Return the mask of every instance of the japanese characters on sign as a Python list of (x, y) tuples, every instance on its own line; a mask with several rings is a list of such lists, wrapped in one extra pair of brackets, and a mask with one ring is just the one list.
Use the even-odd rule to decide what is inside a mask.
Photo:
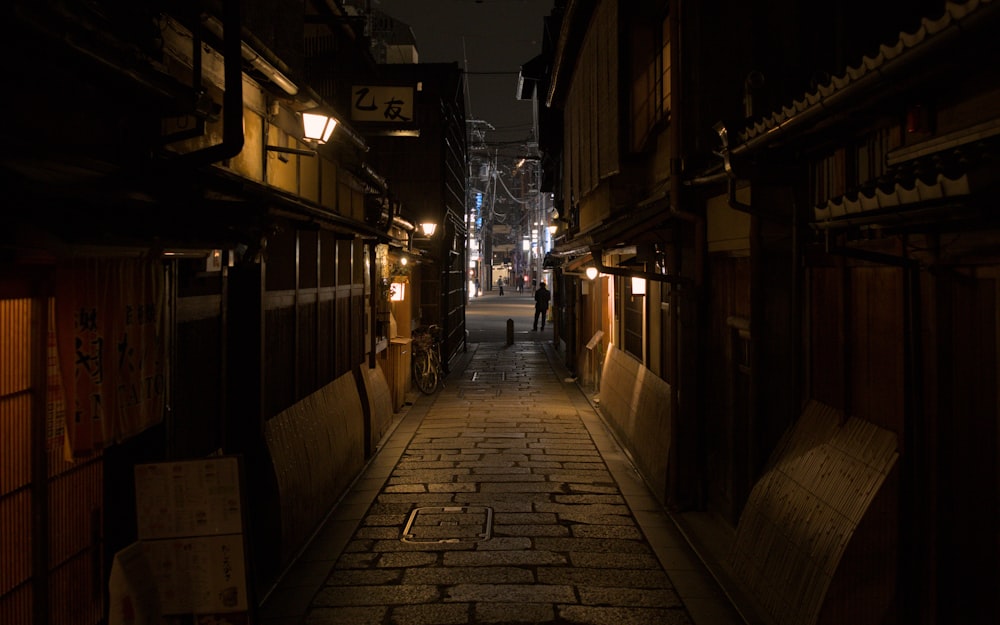
[(410, 86), (354, 86), (352, 89), (351, 120), (361, 122), (375, 122), (395, 124), (405, 124), (414, 122), (414, 89)]
[(57, 273), (57, 349), (67, 416), (66, 423), (72, 452), (83, 455), (124, 440), (161, 421), (166, 394), (164, 333), (163, 328), (165, 293), (162, 265), (150, 260), (126, 259), (90, 259), (70, 262), (59, 267)]
[(241, 461), (235, 456), (213, 456), (201, 459), (137, 464), (135, 468), (135, 489), (138, 542), (116, 554), (109, 583), (109, 625), (208, 623), (220, 625), (248, 625), (255, 622), (248, 575), (248, 561), (245, 549)]

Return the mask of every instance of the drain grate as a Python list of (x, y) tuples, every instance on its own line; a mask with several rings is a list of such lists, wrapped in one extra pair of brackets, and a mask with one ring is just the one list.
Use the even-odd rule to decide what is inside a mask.
[(444, 507), (422, 507), (414, 509), (408, 518), (401, 541), (405, 543), (430, 544), (472, 542), (490, 540), (492, 532), (493, 514), (492, 508), (484, 506), (446, 506)]

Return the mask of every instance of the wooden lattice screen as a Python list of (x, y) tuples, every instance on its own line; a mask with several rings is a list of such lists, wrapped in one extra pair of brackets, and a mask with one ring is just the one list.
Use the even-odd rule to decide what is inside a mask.
[[(102, 536), (103, 463), (100, 453), (86, 460), (66, 461), (63, 451), (63, 409), (58, 390), (58, 371), (53, 330), (54, 302), (44, 298), (0, 299), (0, 555), (0, 623), (24, 623), (72, 625), (93, 625), (104, 617), (104, 574), (101, 566)], [(37, 405), (37, 397), (48, 397), (44, 408)]]

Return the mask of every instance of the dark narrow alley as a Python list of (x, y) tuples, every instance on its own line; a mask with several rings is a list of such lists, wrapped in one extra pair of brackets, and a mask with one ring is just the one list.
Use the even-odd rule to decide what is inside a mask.
[(1000, 0), (720, 0), (13, 0), (5, 4), (0, 49), (7, 61), (0, 275), (0, 625), (661, 625), (996, 625), (1000, 618), (1000, 218)]
[[(507, 294), (502, 301), (493, 293), (471, 302), (467, 313), (470, 335), (488, 340), (474, 343), (435, 396), (417, 395), (369, 465), (261, 608), (263, 625), (396, 625), (488, 623), (675, 624), (734, 625), (742, 621), (649, 491), (576, 382), (561, 368), (549, 334), (530, 332), (531, 294)], [(508, 317), (514, 322), (515, 343), (507, 347), (504, 338)]]

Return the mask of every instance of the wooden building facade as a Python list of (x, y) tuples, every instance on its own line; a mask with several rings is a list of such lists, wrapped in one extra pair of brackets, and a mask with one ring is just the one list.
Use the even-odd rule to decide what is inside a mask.
[[(332, 38), (336, 61), (354, 76), (377, 74), (366, 42), (332, 2), (139, 3), (104, 0), (89, 3), (13, 2), (1, 48), (13, 60), (9, 80), (25, 87), (22, 97), (5, 99), (7, 153), (0, 161), (6, 197), (0, 245), (0, 483), (0, 622), (87, 625), (108, 620), (108, 585), (116, 555), (138, 539), (135, 475), (140, 465), (222, 456), (239, 457), (243, 478), (249, 605), (268, 592), (375, 450), (398, 408), (387, 380), (399, 378), (381, 354), (388, 346), (389, 249), (410, 249), (413, 218), (390, 195), (391, 182), (369, 160), (370, 143), (334, 96), (357, 84), (335, 76), (329, 101), (307, 82), (313, 48), (305, 35), (324, 32)], [(301, 115), (319, 111), (340, 121), (326, 143), (305, 140)], [(449, 127), (464, 129), (459, 88)], [(447, 319), (463, 318), (464, 301), (448, 309)], [(435, 250), (427, 251), (426, 263), (440, 263)], [(464, 211), (450, 204), (442, 216)], [(449, 158), (464, 158), (460, 144)]]
[(751, 618), (767, 623), (877, 623), (994, 622), (1000, 609), (991, 590), (1000, 574), (997, 527), (1000, 480), (998, 472), (997, 297), (995, 271), (1000, 238), (992, 208), (999, 178), (995, 156), (998, 88), (995, 2), (844, 3), (819, 9), (804, 3), (725, 3), (710, 10), (695, 2), (570, 1), (557, 3), (559, 41), (552, 49), (547, 105), (561, 115), (561, 138), (546, 145), (561, 219), (555, 299), (563, 309), (556, 339), (584, 387), (599, 392), (600, 410), (672, 516)]

